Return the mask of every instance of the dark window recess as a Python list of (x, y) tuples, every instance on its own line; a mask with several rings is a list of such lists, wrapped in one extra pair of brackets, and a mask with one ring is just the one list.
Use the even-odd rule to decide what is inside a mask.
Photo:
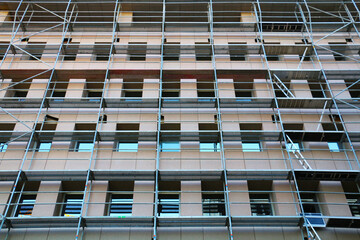
[(273, 215), (272, 210), (271, 202), (269, 194), (249, 194), (250, 199), (251, 211), (253, 216), (260, 216)]
[(95, 42), (94, 48), (95, 58), (96, 61), (108, 61), (109, 57), (110, 49), (111, 49), (111, 45), (110, 43), (102, 42)]
[(345, 38), (345, 40), (347, 43), (352, 42), (354, 41), (350, 38)]
[(64, 47), (65, 54), (64, 59), (66, 61), (75, 61), (76, 59), (77, 54), (79, 50), (79, 47), (80, 43), (63, 43), (65, 44)]
[(271, 116), (272, 118), (272, 122), (274, 123), (279, 122), (279, 117), (277, 115), (273, 115)]
[(118, 123), (116, 127), (116, 130), (119, 131), (138, 131), (139, 129), (139, 124), (137, 123)]
[(133, 196), (130, 194), (112, 194), (111, 197), (110, 208), (109, 212), (109, 216), (122, 216), (131, 215), (132, 213)]
[[(282, 90), (275, 84), (273, 84), (275, 92), (276, 97), (280, 98), (284, 98), (287, 97), (285, 93), (283, 92), (286, 92), (289, 96), (289, 92), (288, 94), (286, 89), (282, 89)], [(284, 82), (284, 84), (289, 90), (290, 88), (290, 83), (286, 82)]]
[(88, 91), (87, 97), (92, 98), (101, 98), (102, 96), (102, 92), (100, 91)]
[(163, 60), (166, 61), (178, 61), (180, 58), (180, 43), (178, 42), (169, 43), (167, 42), (164, 46), (164, 51)]
[(301, 122), (300, 124), (294, 123), (285, 123), (283, 124), (284, 130), (303, 130), (303, 125)]
[(216, 97), (215, 96), (215, 95), (214, 91), (198, 91), (198, 97), (207, 98), (205, 97), (210, 98)]
[(15, 217), (22, 217), (31, 216), (34, 206), (36, 198), (36, 195), (22, 195), (22, 196), (17, 207), (17, 210), (15, 214)]
[(225, 210), (225, 203), (223, 194), (204, 194), (202, 195), (203, 215), (206, 216), (222, 216), (226, 215)]
[(350, 210), (353, 216), (358, 217), (360, 217), (360, 194), (346, 194), (347, 201), (349, 205)]
[(262, 130), (262, 123), (240, 123), (240, 130)]
[(146, 59), (147, 43), (145, 42), (129, 42), (128, 48), (128, 52), (129, 60), (132, 61), (145, 61)]
[(343, 127), (341, 123), (322, 123), (323, 130), (326, 131), (343, 131)]
[(180, 85), (179, 81), (164, 81), (162, 87), (163, 87), (162, 96), (163, 97), (179, 97), (180, 93)]
[(181, 124), (179, 123), (161, 123), (161, 130), (167, 130), (180, 131), (181, 127)]
[(172, 97), (176, 98), (179, 97), (180, 92), (175, 90), (173, 91), (163, 91), (162, 93), (162, 97)]
[(301, 193), (300, 196), (302, 201), (303, 207), (305, 213), (321, 213), (319, 205), (316, 198), (315, 194), (311, 193)]
[(329, 42), (330, 48), (333, 52), (332, 51), (335, 61), (346, 61), (346, 57), (344, 56), (346, 52), (346, 46), (343, 46), (347, 44), (347, 42), (339, 43), (341, 42), (335, 42), (333, 43)]
[(352, 98), (360, 98), (360, 84), (351, 85), (357, 80), (353, 80), (355, 81), (347, 81), (346, 84), (347, 87), (351, 87), (349, 88), (348, 89), (349, 93)]
[(158, 206), (159, 216), (178, 215), (179, 213), (179, 195), (177, 194), (159, 194), (159, 204)]
[(309, 87), (313, 98), (324, 98), (325, 96), (324, 91), (320, 82), (309, 82)]
[(25, 98), (27, 95), (28, 91), (27, 90), (25, 91), (21, 91), (17, 90), (16, 92), (15, 90), (14, 97), (21, 98)]
[(245, 54), (246, 56), (246, 49), (241, 45), (246, 45), (246, 42), (242, 42), (236, 43), (229, 42), (229, 50), (230, 60), (233, 61), (245, 61), (246, 59)]
[(198, 125), (200, 131), (217, 131), (218, 129), (218, 124), (216, 123), (199, 123), (199, 127)]
[(42, 56), (46, 45), (46, 43), (28, 43), (26, 47), (25, 48), (26, 51), (32, 55), (24, 54), (23, 55), (21, 59), (24, 60), (34, 60), (41, 59)]
[(125, 99), (126, 97), (141, 98), (142, 96), (142, 91), (125, 91), (124, 94)]
[(65, 197), (61, 216), (72, 217), (79, 217), (81, 214), (81, 208), (83, 199), (83, 195), (81, 194), (67, 194)]
[(268, 61), (279, 61), (279, 56), (277, 55), (268, 55), (267, 58)]
[(251, 91), (241, 90), (235, 90), (235, 95), (237, 98), (240, 97), (250, 97), (248, 98), (252, 97), (252, 93)]
[(63, 98), (65, 97), (66, 93), (66, 91), (63, 91), (55, 90), (53, 93), (52, 97)]
[(210, 42), (206, 43), (195, 43), (195, 50), (196, 60), (199, 61), (211, 61), (212, 59), (212, 53), (210, 44), (209, 44)]
[(303, 61), (311, 61), (311, 56), (309, 55), (302, 56), (304, 55), (299, 55), (299, 59), (302, 60), (303, 58)]

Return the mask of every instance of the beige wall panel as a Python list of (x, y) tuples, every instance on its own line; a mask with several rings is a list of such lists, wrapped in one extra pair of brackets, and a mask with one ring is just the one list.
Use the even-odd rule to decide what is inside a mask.
[[(68, 151), (64, 150), (65, 151), (50, 151), (48, 160), (46, 162), (45, 169), (48, 170), (60, 170), (65, 169), (66, 160), (68, 156)], [(63, 148), (67, 147), (68, 149), (68, 143), (66, 143), (61, 147)]]
[(69, 79), (69, 82), (66, 93), (65, 98), (80, 98), (84, 96), (84, 91), (86, 79)]
[(284, 238), (283, 232), (281, 227), (272, 227), (270, 228), (256, 228), (255, 231), (255, 239), (258, 240), (283, 240)]
[(204, 239), (208, 240), (212, 240), (227, 239), (228, 237), (228, 232), (226, 228), (224, 227), (214, 227), (210, 228), (204, 228)]
[(158, 231), (158, 238), (161, 239), (182, 240), (181, 239), (181, 229), (179, 228), (168, 227), (166, 228), (159, 228)]
[[(324, 181), (320, 181), (319, 186), (319, 191), (324, 192), (319, 194), (319, 199), (322, 204), (323, 202), (323, 205), (321, 205), (323, 215), (334, 216), (352, 216), (352, 214), (350, 210), (342, 187), (341, 182)], [(335, 192), (333, 194), (329, 193), (331, 192)]]
[(181, 240), (204, 240), (203, 228), (194, 228), (185, 227), (181, 228)]
[(239, 240), (245, 239), (250, 240), (257, 240), (255, 239), (255, 235), (254, 228), (252, 227), (233, 227), (233, 229), (234, 239)]
[(235, 98), (235, 91), (233, 79), (218, 79), (219, 97), (222, 98)]
[(61, 181), (42, 181), (40, 185), (39, 190), (36, 197), (36, 202), (33, 211), (32, 216), (41, 217), (50, 216), (54, 216), (55, 209), (60, 206), (55, 204), (57, 201), (59, 192), (61, 189)]
[(201, 181), (182, 181), (181, 183), (181, 187), (180, 204), (181, 202), (180, 208), (180, 212), (181, 216), (202, 216), (202, 202), (201, 185)]
[(296, 216), (296, 211), (297, 205), (294, 201), (292, 193), (290, 193), (292, 190), (288, 181), (273, 181), (273, 189), (271, 190), (275, 191), (272, 195), (273, 203), (274, 201), (273, 207), (275, 211), (276, 215), (285, 216)]
[(183, 98), (196, 98), (197, 96), (197, 88), (196, 79), (180, 79), (180, 97)]
[[(94, 181), (91, 185), (91, 193), (87, 192), (87, 195), (85, 199), (88, 199), (88, 194), (90, 194), (90, 197), (89, 202), (87, 205), (88, 209), (87, 214), (87, 216), (103, 216), (107, 214), (105, 213), (104, 215), (106, 198), (107, 193), (106, 192), (108, 188), (108, 181)], [(86, 209), (86, 205), (85, 204), (84, 209)], [(105, 204), (100, 204), (103, 203)]]
[[(330, 85), (332, 92), (335, 95), (333, 96), (337, 95), (337, 99), (338, 98), (342, 99), (345, 98), (351, 98), (350, 94), (348, 90), (342, 91), (347, 88), (347, 87), (344, 80), (329, 80)], [(338, 95), (336, 94), (340, 94)], [(341, 92), (343, 93), (340, 93)]]
[(232, 216), (251, 216), (250, 201), (249, 197), (247, 181), (236, 181), (230, 180), (232, 181), (228, 181), (229, 190), (230, 210)]
[[(2, 89), (6, 88), (11, 85), (11, 83), (12, 79), (4, 79), (0, 84), (0, 89)], [(11, 90), (3, 90), (5, 91), (0, 91), (0, 98), (2, 98), (8, 95), (6, 94)]]
[(152, 216), (153, 214), (154, 192), (153, 194), (154, 188), (154, 183), (151, 181), (135, 181), (134, 185), (133, 206), (133, 216)]
[(110, 98), (120, 98), (122, 96), (123, 80), (124, 79), (110, 79), (109, 82), (107, 91), (105, 95), (105, 97)]
[(143, 98), (158, 98), (159, 96), (159, 79), (144, 79), (143, 92)]
[(307, 80), (291, 80), (290, 87), (290, 89), (297, 99), (298, 98), (312, 98), (312, 96), (310, 88)]
[(0, 212), (3, 213), (5, 209), (6, 205), (8, 201), (9, 195), (10, 197), (10, 191), (11, 193), (12, 189), (14, 183), (12, 182), (6, 182), (8, 181), (0, 182)]

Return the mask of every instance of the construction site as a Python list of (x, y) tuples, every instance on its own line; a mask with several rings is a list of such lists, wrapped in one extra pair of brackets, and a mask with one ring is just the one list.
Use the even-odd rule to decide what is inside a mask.
[(12, 0), (0, 2), (0, 240), (110, 240), (359, 240), (360, 234), (360, 2), (356, 0)]

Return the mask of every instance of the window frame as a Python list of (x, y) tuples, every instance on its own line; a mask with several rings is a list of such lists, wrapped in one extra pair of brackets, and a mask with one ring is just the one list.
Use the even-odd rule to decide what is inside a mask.
[[(91, 141), (92, 142), (88, 141), (77, 141), (75, 145), (75, 152), (92, 152), (94, 149), (94, 143)], [(80, 145), (82, 144), (92, 144), (92, 148), (90, 149), (80, 149)]]
[(6, 152), (8, 148), (8, 144), (5, 142), (1, 142), (0, 145), (0, 153), (2, 153)]
[[(274, 210), (272, 202), (272, 198), (270, 193), (251, 193), (250, 191), (249, 196), (249, 197), (251, 212), (252, 216), (274, 216)], [(254, 213), (253, 211), (253, 207), (258, 205), (262, 206), (260, 205), (268, 206), (270, 213), (271, 214), (266, 214)], [(262, 195), (267, 196), (263, 198), (252, 198), (252, 196), (259, 196)], [(265, 199), (269, 201), (252, 201), (255, 200), (262, 200)], [(261, 209), (265, 211), (266, 210), (265, 207), (261, 207)]]
[[(220, 143), (218, 142), (200, 142), (199, 145), (199, 151), (202, 152), (220, 152)], [(206, 145), (206, 144), (210, 144), (209, 145), (209, 147), (205, 147), (205, 146), (202, 147), (202, 145)], [(212, 146), (210, 146), (211, 143)]]
[[(242, 152), (262, 152), (262, 149), (261, 142), (242, 142)], [(258, 148), (254, 149), (256, 148), (249, 148), (245, 149), (244, 147), (244, 143), (245, 145), (250, 144), (257, 144), (258, 146)]]
[[(77, 193), (66, 193), (63, 199), (61, 211), (61, 216), (64, 217), (80, 217), (81, 215), (82, 206), (83, 198), (83, 194)], [(72, 216), (71, 215), (66, 213), (67, 207), (68, 205), (72, 205), (76, 206), (80, 205), (80, 211), (79, 213)], [(76, 196), (80, 198), (72, 198), (72, 200), (78, 199), (82, 201), (78, 203), (68, 203), (69, 197), (71, 196)], [(66, 216), (67, 215), (69, 216)], [(79, 216), (76, 216), (77, 215)]]
[[(14, 212), (14, 217), (21, 217), (19, 218), (27, 217), (31, 217), (36, 201), (36, 194), (22, 194)], [(31, 207), (31, 210), (27, 210), (30, 211), (30, 214), (21, 214), (19, 213), (23, 210), (26, 210), (26, 207), (25, 209), (21, 209), (25, 206), (27, 206)], [(31, 200), (30, 202), (26, 203), (24, 203), (24, 200)]]
[[(133, 212), (133, 195), (131, 194), (112, 193), (110, 193), (110, 194), (109, 205), (108, 209), (108, 213), (107, 215), (111, 217), (121, 217), (132, 216)], [(114, 206), (122, 206), (130, 205), (132, 207), (130, 208), (124, 208), (126, 209), (130, 209), (130, 213), (120, 213), (122, 214), (117, 213), (113, 213), (111, 212), (113, 208), (111, 207)], [(117, 202), (113, 202), (114, 198), (114, 196), (123, 196), (127, 198), (115, 198), (121, 201)], [(130, 201), (125, 201), (128, 200)]]
[[(180, 195), (176, 193), (159, 193), (158, 202), (158, 216), (161, 217), (176, 217), (180, 216)], [(162, 212), (163, 209), (167, 210), (171, 210), (175, 209), (178, 211), (176, 212), (169, 212), (171, 213)], [(166, 197), (173, 196), (177, 196), (174, 198), (163, 198), (164, 196), (168, 196)], [(163, 207), (166, 206), (165, 208)]]
[[(139, 146), (138, 142), (117, 142), (116, 147), (116, 152), (138, 152), (138, 148)], [(134, 145), (134, 147), (136, 143), (136, 149), (134, 148), (120, 148), (120, 145), (131, 145), (129, 146)]]
[[(160, 145), (160, 152), (180, 152), (181, 150), (181, 146), (180, 141), (164, 141), (166, 142), (161, 142)], [(168, 144), (175, 144), (176, 142), (177, 146), (178, 147), (174, 148), (171, 145), (170, 149), (169, 147), (165, 147), (164, 149), (164, 143), (165, 145)]]

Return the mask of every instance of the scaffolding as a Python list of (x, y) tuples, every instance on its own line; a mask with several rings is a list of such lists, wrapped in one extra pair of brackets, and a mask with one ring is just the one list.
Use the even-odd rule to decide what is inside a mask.
[[(337, 1), (232, 1), (212, 0), (190, 1), (157, 0), (147, 1), (92, 0), (82, 1), (14, 1), (0, 2), (0, 75), (1, 79), (0, 104), (0, 179), (6, 187), (0, 193), (2, 214), (0, 227), (4, 239), (11, 239), (12, 232), (22, 228), (68, 228), (74, 230), (73, 239), (85, 239), (88, 229), (107, 227), (143, 227), (150, 230), (152, 240), (161, 239), (161, 230), (172, 227), (217, 227), (225, 229), (229, 240), (240, 237), (241, 227), (298, 227), (301, 239), (321, 239), (321, 228), (360, 228), (359, 162), (360, 56), (360, 6), (355, 0)], [(66, 207), (70, 200), (78, 213), (69, 218)], [(149, 184), (153, 190), (137, 190), (134, 185), (138, 182)], [(56, 184), (57, 190), (42, 190), (42, 182)], [(196, 190), (187, 190), (186, 183), (199, 182)], [(27, 197), (53, 195), (52, 201)], [(189, 193), (201, 199), (197, 202), (185, 200)], [(113, 203), (111, 196), (132, 196)], [(113, 214), (114, 205), (129, 214)], [(109, 187), (98, 191), (98, 185), (105, 181)], [(43, 214), (47, 207), (54, 209), (52, 214)], [(21, 213), (28, 205), (31, 214)], [(126, 181), (127, 188), (117, 187)], [(95, 200), (100, 196), (107, 196), (101, 201)], [(334, 186), (331, 192), (326, 184)], [(71, 195), (79, 198), (66, 199)]]

